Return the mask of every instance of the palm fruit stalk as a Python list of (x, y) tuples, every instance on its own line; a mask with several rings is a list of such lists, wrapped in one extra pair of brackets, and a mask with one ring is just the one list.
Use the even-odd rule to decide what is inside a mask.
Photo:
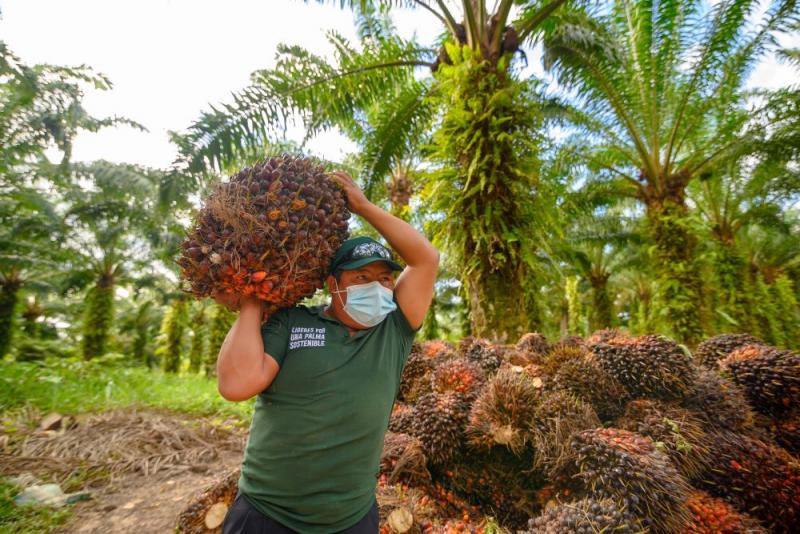
[(553, 478), (558, 470), (570, 453), (570, 436), (577, 432), (598, 427), (600, 422), (592, 407), (568, 392), (561, 390), (548, 390), (543, 393), (536, 407), (533, 424), (531, 429), (535, 454), (534, 469), (545, 473), (549, 478)]
[(591, 405), (602, 422), (606, 422), (618, 417), (623, 412), (627, 396), (625, 388), (614, 378), (602, 369), (602, 368), (591, 354), (565, 361), (557, 368), (552, 378), (553, 387), (566, 390)]
[(225, 183), (219, 184), (206, 200), (182, 246), (182, 253), (178, 261), (183, 276), (190, 284), (189, 292), (198, 297), (206, 297), (221, 293), (252, 295), (265, 302), (267, 314), (291, 305), (322, 287), (331, 257), (348, 235), (348, 213), (345, 195), (337, 184), (326, 176), (323, 167), (305, 158), (286, 155), (267, 159), (242, 170)]
[(420, 439), (425, 454), (431, 463), (435, 465), (441, 465), (449, 463), (461, 452), (465, 426), (469, 415), (470, 405), (464, 396), (456, 393), (439, 394), (435, 393), (429, 393), (421, 397), (414, 406), (412, 428), (412, 434)]
[(468, 399), (473, 400), (477, 395), (485, 380), (482, 369), (476, 364), (463, 358), (455, 358), (445, 360), (438, 364), (434, 369), (431, 376), (431, 383), (433, 391), (440, 393), (454, 392), (463, 395)]
[(431, 483), (431, 475), (427, 468), (427, 460), (422, 450), (422, 446), (418, 439), (406, 434), (401, 433), (387, 432), (384, 437), (384, 444), (380, 461), (380, 472), (386, 476), (389, 483), (403, 482), (409, 484), (424, 486)]
[(767, 534), (767, 530), (760, 525), (758, 521), (751, 517), (738, 511), (722, 499), (716, 498), (703, 491), (696, 490), (691, 493), (687, 503), (691, 516), (691, 521), (687, 532), (694, 534)]
[(734, 382), (743, 388), (748, 399), (755, 410), (766, 415), (778, 417), (800, 404), (800, 353), (761, 345), (748, 345), (731, 352), (720, 364), (722, 369), (730, 375)]
[(691, 411), (704, 422), (705, 427), (709, 429), (726, 430), (749, 433), (753, 430), (755, 416), (741, 388), (730, 380), (721, 376), (717, 372), (702, 368), (698, 368), (696, 375), (696, 379), (682, 401), (682, 405)]
[(604, 370), (619, 381), (633, 397), (641, 397), (671, 399), (683, 397), (690, 389), (696, 374), (696, 370), (689, 355), (675, 342), (663, 336), (648, 335), (634, 338), (623, 336), (608, 339), (606, 342), (592, 345), (591, 350)]
[(591, 498), (585, 498), (578, 501), (563, 503), (547, 508), (541, 515), (530, 520), (525, 534), (555, 534), (578, 533), (638, 534), (646, 532), (640, 521), (627, 512), (623, 510), (611, 499), (596, 500)]
[(563, 464), (558, 481), (563, 484), (571, 484), (576, 492), (598, 500), (610, 499), (642, 521), (643, 526), (653, 533), (675, 533), (686, 532), (690, 517), (686, 504), (689, 493), (689, 485), (672, 464), (668, 456), (657, 448), (651, 439), (625, 430), (610, 428), (597, 428), (576, 433), (571, 440), (571, 454)]
[(695, 485), (718, 497), (725, 499), (739, 510), (760, 520), (762, 524), (773, 532), (780, 533), (796, 532), (796, 528), (800, 521), (800, 462), (781, 448), (744, 435), (725, 431), (712, 433), (711, 466), (701, 479), (694, 481)]
[(718, 362), (726, 357), (732, 352), (746, 345), (753, 345), (764, 344), (761, 340), (749, 334), (721, 334), (708, 339), (699, 344), (695, 351), (695, 358), (697, 363), (713, 370), (718, 369)]
[(211, 532), (220, 532), (220, 527), (227, 512), (234, 500), (238, 489), (239, 469), (232, 471), (207, 488), (192, 500), (190, 504), (179, 514), (177, 530), (180, 534), (205, 534)]
[(695, 478), (707, 469), (709, 465), (710, 444), (708, 435), (703, 428), (703, 421), (686, 409), (666, 402), (647, 399), (637, 399), (628, 403), (624, 415), (615, 421), (614, 426), (622, 429), (629, 430), (650, 438), (666, 452), (680, 472), (687, 478)]
[(487, 451), (497, 446), (507, 448), (517, 455), (521, 455), (526, 446), (532, 442), (531, 430), (535, 417), (538, 400), (541, 395), (541, 384), (535, 382), (525, 373), (516, 371), (511, 368), (502, 368), (484, 387), (472, 406), (466, 431), (470, 445), (479, 450)]

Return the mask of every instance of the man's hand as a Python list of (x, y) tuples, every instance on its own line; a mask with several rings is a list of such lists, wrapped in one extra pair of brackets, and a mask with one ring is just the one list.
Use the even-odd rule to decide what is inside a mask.
[(334, 171), (329, 174), (330, 178), (341, 185), (344, 190), (347, 197), (348, 207), (351, 212), (361, 216), (364, 209), (371, 204), (365, 195), (358, 186), (353, 179), (347, 172), (341, 171)]
[(254, 296), (247, 296), (237, 293), (233, 293), (217, 292), (212, 295), (211, 298), (229, 310), (235, 312), (242, 310), (243, 305), (252, 303), (257, 304), (262, 310), (262, 317), (263, 315), (263, 303)]

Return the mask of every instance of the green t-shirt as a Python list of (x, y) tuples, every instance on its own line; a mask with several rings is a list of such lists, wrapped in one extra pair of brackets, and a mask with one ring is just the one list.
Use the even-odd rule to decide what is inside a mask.
[(262, 327), (264, 348), (281, 366), (273, 384), (258, 396), (242, 465), (239, 488), (256, 509), (287, 527), (301, 533), (334, 533), (353, 526), (368, 512), (374, 502), (376, 481), (384, 436), (404, 365), (410, 352), (415, 333), (398, 307), (378, 325), (350, 336), (345, 326), (323, 313), (323, 306), (309, 308), (300, 306), (276, 312)]

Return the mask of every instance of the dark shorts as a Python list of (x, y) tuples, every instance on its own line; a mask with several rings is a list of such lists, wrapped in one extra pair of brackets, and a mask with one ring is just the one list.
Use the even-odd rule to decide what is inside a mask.
[[(248, 501), (242, 493), (238, 493), (224, 520), (222, 527), (222, 534), (297, 534), (296, 532), (282, 525), (255, 509)], [(338, 534), (376, 534), (379, 530), (379, 517), (377, 503), (376, 501), (366, 515), (357, 523), (351, 527)]]

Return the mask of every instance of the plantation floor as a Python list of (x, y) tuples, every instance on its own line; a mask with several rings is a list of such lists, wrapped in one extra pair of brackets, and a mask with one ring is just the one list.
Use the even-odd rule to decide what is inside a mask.
[(93, 500), (77, 503), (73, 509), (74, 515), (64, 528), (57, 531), (64, 534), (113, 533), (125, 534), (162, 533), (173, 533), (180, 512), (189, 504), (193, 496), (217, 480), (221, 473), (238, 466), (241, 461), (241, 453), (225, 452), (215, 464), (211, 473), (196, 473), (189, 470), (181, 474), (146, 476), (139, 474), (130, 474), (119, 480), (113, 489), (95, 493)]
[(200, 492), (241, 463), (246, 430), (233, 418), (205, 417), (161, 410), (128, 408), (90, 414), (77, 414), (56, 430), (42, 430), (39, 423), (45, 419), (39, 411), (19, 412), (14, 418), (3, 417), (4, 428), (14, 428), (13, 432), (4, 434), (0, 475), (10, 477), (27, 473), (41, 481), (59, 483), (65, 492), (88, 491), (92, 498), (71, 505), (72, 518), (52, 532), (67, 533), (173, 533), (180, 513)]

